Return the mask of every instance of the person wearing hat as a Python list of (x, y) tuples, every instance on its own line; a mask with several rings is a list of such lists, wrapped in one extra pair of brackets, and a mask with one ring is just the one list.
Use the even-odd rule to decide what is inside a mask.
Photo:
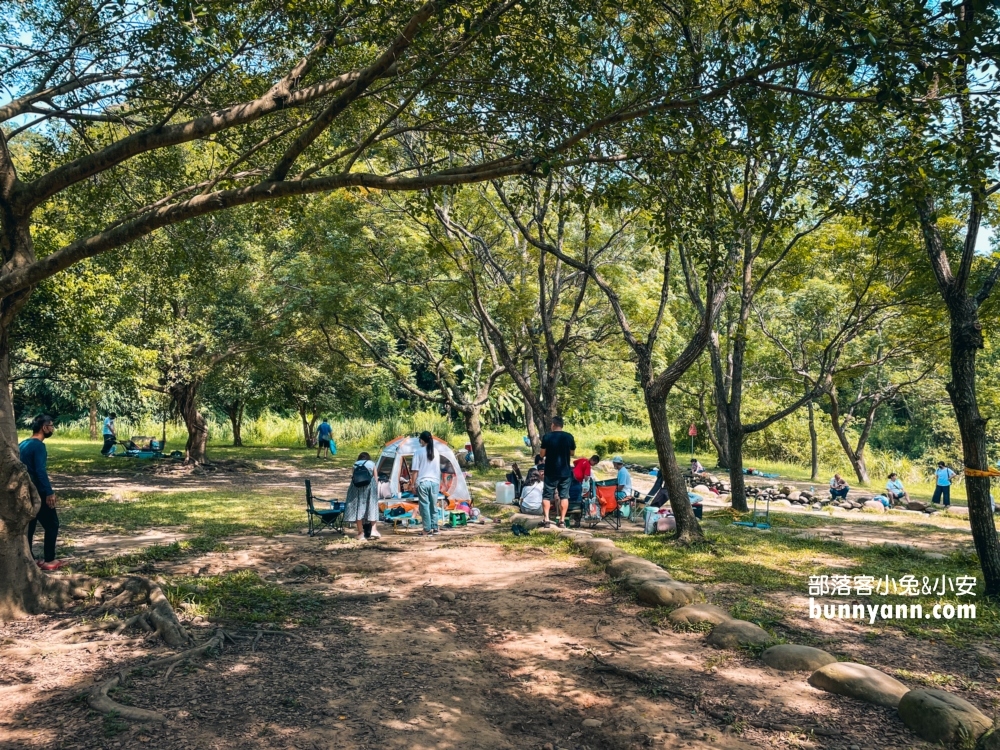
[(615, 498), (620, 503), (624, 500), (632, 495), (632, 482), (630, 474), (624, 465), (624, 462), (621, 456), (616, 455), (612, 459), (612, 463), (617, 474)]

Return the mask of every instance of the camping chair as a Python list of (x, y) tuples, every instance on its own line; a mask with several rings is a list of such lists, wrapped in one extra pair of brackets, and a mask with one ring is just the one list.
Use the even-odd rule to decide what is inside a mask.
[[(344, 534), (344, 516), (347, 503), (334, 500), (325, 500), (312, 495), (311, 480), (305, 480), (307, 511), (309, 526), (309, 536), (314, 536), (326, 528)], [(329, 503), (332, 508), (328, 509), (317, 510), (313, 503), (317, 501)], [(314, 519), (318, 519), (318, 525)]]
[(515, 461), (511, 466), (511, 471), (506, 474), (505, 477), (506, 481), (511, 483), (514, 488), (514, 497), (519, 500), (523, 484), (523, 478), (518, 465)]
[(600, 520), (590, 517), (584, 518), (593, 529), (602, 521), (616, 531), (620, 530), (622, 519), (627, 519), (632, 517), (637, 492), (620, 502), (616, 499), (615, 494), (617, 487), (617, 479), (610, 479), (595, 482), (595, 492), (600, 510)]

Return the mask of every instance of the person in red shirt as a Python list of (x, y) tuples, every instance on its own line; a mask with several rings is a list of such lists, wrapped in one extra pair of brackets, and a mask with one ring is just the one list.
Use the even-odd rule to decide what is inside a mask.
[(573, 462), (572, 480), (569, 492), (569, 513), (575, 515), (575, 525), (579, 528), (583, 507), (583, 490), (584, 482), (592, 478), (592, 468), (598, 464), (600, 460), (599, 456), (593, 455), (589, 459), (580, 457)]

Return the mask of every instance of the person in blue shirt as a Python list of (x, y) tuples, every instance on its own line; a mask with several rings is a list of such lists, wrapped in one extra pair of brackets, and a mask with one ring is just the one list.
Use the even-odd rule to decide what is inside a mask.
[(904, 488), (903, 484), (894, 471), (888, 477), (886, 488), (886, 494), (889, 500), (894, 504), (905, 504), (911, 501)]
[(612, 463), (617, 474), (615, 498), (620, 503), (631, 496), (633, 492), (632, 486), (632, 482), (630, 474), (624, 466), (623, 460), (621, 456), (613, 456)]
[(336, 446), (332, 436), (332, 428), (325, 417), (319, 426), (317, 431), (318, 443), (317, 458), (320, 458), (322, 454), (326, 456), (331, 455), (336, 455)]
[(939, 504), (943, 498), (944, 507), (950, 507), (950, 489), (953, 479), (958, 475), (953, 470), (946, 466), (945, 462), (941, 461), (935, 471), (936, 484), (932, 499), (933, 504)]
[(101, 451), (102, 455), (107, 456), (111, 455), (113, 449), (117, 441), (117, 437), (115, 421), (117, 417), (116, 413), (112, 412), (104, 419), (102, 432), (103, 436), (103, 446)]
[(55, 560), (56, 541), (58, 535), (59, 521), (56, 509), (57, 500), (47, 473), (47, 452), (43, 442), (54, 433), (53, 419), (48, 415), (40, 414), (33, 419), (31, 424), (32, 436), (19, 444), (19, 458), (26, 468), (32, 483), (41, 497), (41, 506), (36, 517), (29, 524), (27, 532), (29, 548), (32, 546), (34, 533), (38, 523), (42, 525), (44, 532), (43, 560), (38, 562), (40, 568), (47, 571), (58, 569), (62, 565)]

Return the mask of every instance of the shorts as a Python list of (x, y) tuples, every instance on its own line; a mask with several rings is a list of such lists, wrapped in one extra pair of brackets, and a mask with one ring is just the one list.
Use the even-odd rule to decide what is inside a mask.
[(544, 479), (543, 492), (543, 499), (552, 500), (557, 490), (560, 500), (569, 500), (572, 481), (572, 475), (560, 478), (554, 477), (551, 478), (546, 476)]
[(325, 448), (330, 449), (330, 439), (319, 438), (318, 443), (318, 448)]

